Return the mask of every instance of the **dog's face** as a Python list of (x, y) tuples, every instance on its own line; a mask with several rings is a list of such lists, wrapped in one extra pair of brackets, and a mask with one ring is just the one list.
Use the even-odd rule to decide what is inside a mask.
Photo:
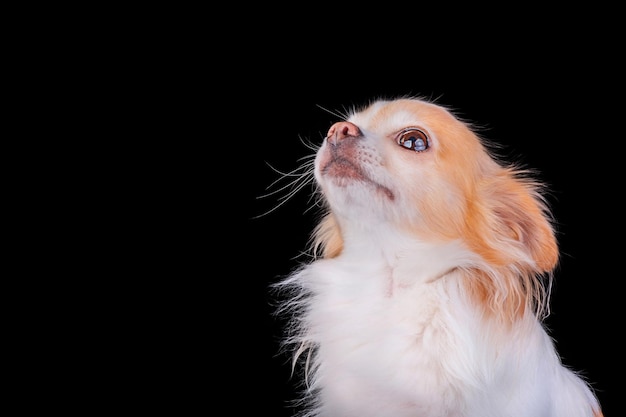
[(362, 221), (389, 222), (402, 229), (425, 233), (434, 231), (450, 238), (458, 237), (459, 227), (474, 192), (475, 185), (486, 170), (493, 170), (497, 167), (486, 155), (477, 137), (462, 123), (441, 107), (422, 101), (406, 99), (386, 102), (380, 100), (361, 112), (352, 114), (346, 121), (333, 125), (316, 158), (316, 178), (336, 215), (349, 218), (359, 217)]
[[(316, 157), (315, 170), (316, 179), (331, 210), (333, 221), (344, 232), (352, 227), (391, 227), (430, 242), (461, 241), (488, 262), (498, 265), (521, 261), (532, 264), (531, 268), (544, 272), (553, 268), (557, 261), (557, 247), (544, 205), (532, 182), (522, 180), (512, 169), (501, 166), (487, 151), (482, 142), (468, 126), (443, 107), (422, 100), (401, 99), (375, 102), (363, 110), (332, 126)], [(338, 230), (334, 235), (328, 231), (334, 227), (328, 226), (325, 233), (338, 254), (341, 244)]]

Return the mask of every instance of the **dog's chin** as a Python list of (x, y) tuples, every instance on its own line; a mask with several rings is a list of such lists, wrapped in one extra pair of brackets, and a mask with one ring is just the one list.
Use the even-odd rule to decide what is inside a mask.
[(365, 181), (369, 180), (367, 176), (364, 173), (362, 169), (347, 159), (343, 158), (333, 158), (326, 163), (320, 170), (323, 176), (335, 180), (349, 181), (354, 180), (361, 180)]
[[(340, 158), (335, 158), (330, 161), (319, 170), (321, 178), (329, 185), (341, 188), (356, 187), (371, 190), (389, 200), (393, 201), (395, 197), (394, 193), (387, 187), (373, 180), (358, 166), (346, 159)], [(344, 189), (339, 192), (346, 192)]]

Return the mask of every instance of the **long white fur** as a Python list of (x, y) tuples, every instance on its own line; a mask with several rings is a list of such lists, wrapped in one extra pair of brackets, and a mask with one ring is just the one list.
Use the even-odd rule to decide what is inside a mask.
[[(323, 255), (304, 265), (277, 286), (290, 295), (278, 312), (292, 317), (285, 344), (294, 350), (294, 359), (303, 383), (301, 416), (325, 417), (601, 417), (601, 410), (593, 391), (581, 377), (564, 366), (541, 322), (542, 309), (547, 303), (551, 271), (542, 271), (540, 251), (528, 249), (530, 231), (478, 237), (488, 248), (502, 247), (504, 263), (495, 261), (463, 232), (469, 211), (467, 190), (479, 200), (490, 190), (481, 190), (479, 183), (508, 171), (507, 181), (521, 181), (543, 218), (537, 228), (547, 227), (549, 215), (539, 193), (539, 183), (521, 179), (517, 170), (505, 167), (490, 154), (470, 128), (442, 106), (415, 97), (388, 101), (379, 100), (345, 118), (361, 132), (346, 155), (366, 179), (323, 172), (329, 160), (329, 138), (318, 149), (315, 168), (316, 188), (327, 209), (313, 242)], [(430, 134), (431, 148), (420, 153), (405, 149), (394, 142), (397, 132), (414, 125)], [(471, 152), (449, 166), (446, 141), (466, 139), (475, 142), (466, 146)], [(518, 298), (519, 287), (530, 292), (522, 297), (525, 304), (500, 315), (499, 310)], [(488, 296), (470, 294), (470, 280), (485, 280)], [(524, 285), (509, 284), (518, 274), (528, 280)], [(520, 220), (521, 228), (534, 228), (529, 217)], [(461, 172), (435, 172), (456, 165)], [(485, 223), (497, 221), (484, 209)], [(431, 218), (444, 224), (436, 226), (427, 223)]]

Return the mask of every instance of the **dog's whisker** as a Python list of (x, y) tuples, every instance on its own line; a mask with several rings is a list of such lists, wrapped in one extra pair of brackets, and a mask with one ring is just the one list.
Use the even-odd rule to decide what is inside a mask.
[[(256, 218), (265, 216), (275, 211), (296, 195), (307, 186), (314, 186), (314, 159), (315, 155), (308, 155), (300, 158), (300, 161), (306, 161), (291, 171), (285, 172), (281, 171), (275, 168), (268, 163), (267, 165), (273, 170), (281, 176), (265, 188), (270, 191), (257, 197), (257, 199), (262, 199), (282, 193), (285, 193), (277, 198), (278, 204), (276, 204), (270, 209), (255, 217)], [(272, 190), (271, 189), (275, 187), (282, 181), (289, 179), (287, 183), (279, 187)]]

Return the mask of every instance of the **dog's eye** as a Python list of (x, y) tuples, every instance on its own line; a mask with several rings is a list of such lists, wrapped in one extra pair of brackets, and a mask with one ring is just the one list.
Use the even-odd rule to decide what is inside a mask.
[(398, 135), (397, 139), (397, 143), (401, 146), (415, 151), (420, 152), (427, 150), (430, 146), (430, 144), (427, 135), (419, 129), (412, 128), (403, 131)]

